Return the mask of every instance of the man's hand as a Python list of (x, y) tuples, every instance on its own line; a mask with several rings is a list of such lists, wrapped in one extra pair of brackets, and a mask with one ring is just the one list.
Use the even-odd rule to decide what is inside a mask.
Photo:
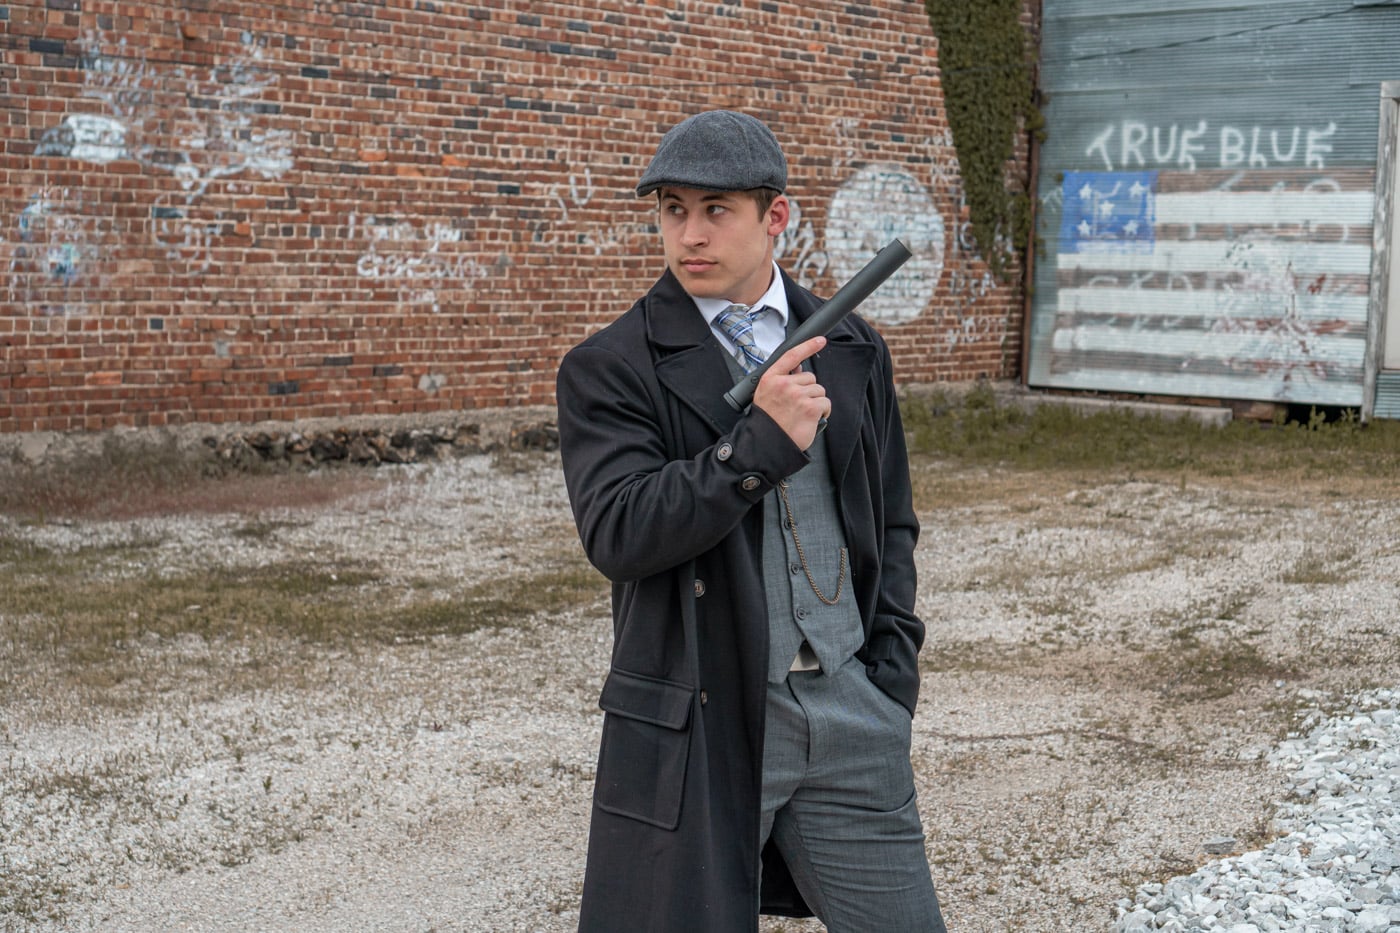
[(820, 421), (830, 415), (832, 405), (823, 386), (817, 383), (815, 375), (800, 368), (803, 362), (823, 348), (827, 342), (825, 336), (816, 336), (793, 347), (776, 360), (760, 379), (754, 391), (753, 405), (763, 411), (778, 424), (800, 449), (807, 450), (815, 439)]

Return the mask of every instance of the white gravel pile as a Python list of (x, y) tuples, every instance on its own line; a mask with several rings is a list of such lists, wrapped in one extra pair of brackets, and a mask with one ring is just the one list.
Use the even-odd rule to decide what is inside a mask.
[(1307, 735), (1285, 741), (1269, 756), (1271, 763), (1288, 770), (1291, 799), (1279, 812), (1278, 825), (1288, 834), (1262, 849), (1212, 862), (1188, 876), (1141, 886), (1136, 901), (1122, 901), (1114, 932), (1218, 930), (1228, 933), (1275, 933), (1279, 931), (1334, 931), (1338, 933), (1384, 933), (1400, 929), (1400, 817), (1396, 805), (1400, 781), (1400, 690), (1381, 689), (1360, 696), (1346, 713), (1324, 720), (1319, 712), (1309, 717)]

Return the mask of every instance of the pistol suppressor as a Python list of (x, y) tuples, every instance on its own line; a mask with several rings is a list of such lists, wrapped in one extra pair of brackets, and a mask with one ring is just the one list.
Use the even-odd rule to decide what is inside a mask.
[(913, 255), (900, 239), (895, 238), (830, 298), (787, 339), (767, 357), (765, 362), (734, 385), (723, 397), (737, 411), (742, 411), (751, 404), (757, 383), (764, 374), (786, 351), (812, 337), (829, 333), (843, 318), (866, 298)]

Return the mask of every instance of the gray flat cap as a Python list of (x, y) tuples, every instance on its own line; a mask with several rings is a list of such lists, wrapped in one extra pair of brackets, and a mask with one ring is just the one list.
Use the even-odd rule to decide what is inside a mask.
[(777, 139), (765, 124), (750, 115), (734, 111), (716, 110), (693, 115), (675, 126), (663, 136), (636, 189), (637, 196), (645, 196), (664, 186), (691, 188), (714, 191), (735, 191), (763, 188), (784, 192), (787, 179), (786, 161)]

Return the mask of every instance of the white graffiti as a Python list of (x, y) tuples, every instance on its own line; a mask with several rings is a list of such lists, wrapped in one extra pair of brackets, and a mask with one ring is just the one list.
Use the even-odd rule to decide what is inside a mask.
[(826, 270), (829, 264), (828, 254), (818, 248), (817, 236), (812, 221), (803, 219), (801, 207), (797, 199), (789, 196), (790, 216), (787, 228), (776, 240), (773, 258), (781, 262), (793, 279), (804, 287), (811, 289)]
[[(1349, 243), (1351, 225), (1364, 225), (1370, 210), (1370, 192), (1345, 189), (1335, 178), (1319, 178), (1293, 192), (1280, 182), (1267, 191), (1236, 191), (1238, 173), (1209, 192), (1166, 194), (1157, 219), (1185, 228), (1185, 236), (1157, 255), (1132, 258), (1133, 265), (1095, 271), (1107, 262), (1101, 257), (1060, 256), (1076, 262), (1086, 278), (1081, 287), (1059, 289), (1058, 306), (1072, 311), (1076, 323), (1055, 341), (1065, 349), (1082, 352), (1127, 345), (1168, 358), (1179, 372), (1208, 379), (1217, 370), (1267, 386), (1281, 401), (1295, 396), (1302, 385), (1317, 387), (1335, 380), (1336, 367), (1350, 354), (1348, 333), (1366, 318), (1366, 297), (1354, 282), (1370, 264), (1370, 243)], [(1200, 220), (1200, 230), (1187, 219)]]
[(65, 188), (44, 188), (34, 194), (15, 220), (13, 238), (0, 237), (0, 255), (7, 270), (6, 294), (10, 303), (25, 305), (47, 316), (80, 314), (84, 308), (82, 287), (99, 261), (106, 234), (104, 223), (92, 216), (82, 198)]
[(414, 305), (429, 305), (434, 313), (440, 312), (451, 291), (463, 292), (471, 288), (475, 280), (486, 275), (487, 271), (477, 259), (457, 249), (466, 241), (463, 231), (448, 224), (434, 223), (420, 228), (405, 220), (386, 222), (374, 217), (364, 221), (352, 213), (349, 225), (349, 238), (353, 243), (363, 236), (369, 242), (356, 261), (356, 272), (363, 278), (393, 283), (398, 287), (400, 303)]
[(105, 103), (107, 115), (71, 114), (43, 136), (35, 152), (40, 155), (63, 156), (100, 165), (129, 158), (152, 170), (168, 172), (179, 182), (180, 195), (164, 194), (152, 208), (151, 238), (171, 260), (180, 260), (188, 275), (208, 270), (213, 244), (225, 226), (219, 217), (197, 218), (199, 201), (215, 182), (249, 174), (275, 179), (292, 167), (290, 131), (266, 127), (260, 97), (277, 79), (261, 65), (262, 49), (247, 35), (239, 56), (201, 72), (184, 66), (156, 66), (120, 37), (112, 54), (103, 53), (102, 35), (90, 34), (83, 38), (84, 95)]
[[(995, 340), (999, 349), (1004, 349), (1010, 336), (1015, 331), (1014, 308), (1005, 315), (990, 314), (983, 311), (983, 300), (998, 290), (996, 279), (981, 258), (969, 218), (955, 223), (949, 236), (941, 305), (948, 309), (954, 323), (943, 333), (948, 348), (987, 344)], [(970, 217), (966, 193), (950, 130), (945, 130), (926, 138), (924, 144), (933, 156), (933, 185), (956, 203), (955, 218)]]
[(138, 57), (123, 36), (116, 44), (116, 55), (104, 55), (99, 36), (88, 36), (84, 43), (85, 96), (103, 101), (112, 113), (111, 120), (123, 127), (128, 156), (144, 165), (174, 173), (186, 190), (202, 190), (213, 180), (250, 172), (272, 179), (291, 168), (291, 132), (263, 126), (261, 97), (277, 78), (262, 66), (263, 51), (251, 36), (246, 36), (239, 55), (204, 72), (183, 66), (159, 67)]
[[(637, 253), (652, 247), (657, 234), (655, 222), (630, 220), (595, 223), (590, 219), (601, 211), (604, 216), (612, 217), (612, 210), (605, 205), (594, 206), (596, 191), (590, 166), (584, 164), (581, 176), (577, 171), (571, 172), (565, 181), (549, 185), (545, 196), (557, 206), (558, 217), (532, 221), (531, 238), (534, 243), (571, 252), (590, 253), (594, 256)], [(566, 164), (573, 160), (572, 153), (565, 153), (563, 159)]]
[(859, 131), (861, 120), (856, 117), (838, 117), (831, 122), (831, 136), (840, 153), (833, 162), (833, 167), (839, 171), (857, 162), (862, 142)]
[(47, 132), (36, 149), (38, 155), (65, 155), (96, 164), (104, 164), (129, 157), (126, 147), (127, 128), (117, 120), (97, 115), (85, 114), (69, 114), (57, 129)]
[(825, 243), (833, 274), (843, 282), (856, 274), (876, 253), (898, 236), (914, 256), (866, 300), (861, 312), (873, 321), (891, 324), (905, 323), (918, 317), (932, 298), (944, 268), (945, 222), (925, 188), (901, 166), (877, 163), (858, 170), (834, 195), (829, 209)]
[(1294, 166), (1323, 169), (1332, 150), (1331, 138), (1338, 129), (1336, 122), (1329, 122), (1325, 128), (1293, 126), (1290, 130), (1268, 129), (1257, 125), (1247, 129), (1226, 125), (1213, 131), (1207, 120), (1199, 120), (1194, 127), (1150, 125), (1142, 121), (1127, 119), (1106, 125), (1085, 150), (1086, 156), (1098, 155), (1107, 171), (1129, 170), (1133, 168), (1165, 168), (1194, 173), (1200, 166), (1262, 168)]
[(1232, 280), (1222, 285), (1218, 294), (1218, 314), (1208, 333), (1236, 335), (1243, 339), (1226, 363), (1235, 369), (1266, 375), (1279, 380), (1278, 397), (1288, 397), (1288, 389), (1299, 381), (1328, 380), (1327, 355), (1321, 351), (1325, 339), (1346, 329), (1347, 321), (1332, 314), (1336, 297), (1346, 292), (1328, 281), (1326, 272), (1304, 277), (1295, 268), (1288, 252), (1267, 248), (1279, 240), (1272, 234), (1261, 231), (1234, 240), (1226, 257)]

